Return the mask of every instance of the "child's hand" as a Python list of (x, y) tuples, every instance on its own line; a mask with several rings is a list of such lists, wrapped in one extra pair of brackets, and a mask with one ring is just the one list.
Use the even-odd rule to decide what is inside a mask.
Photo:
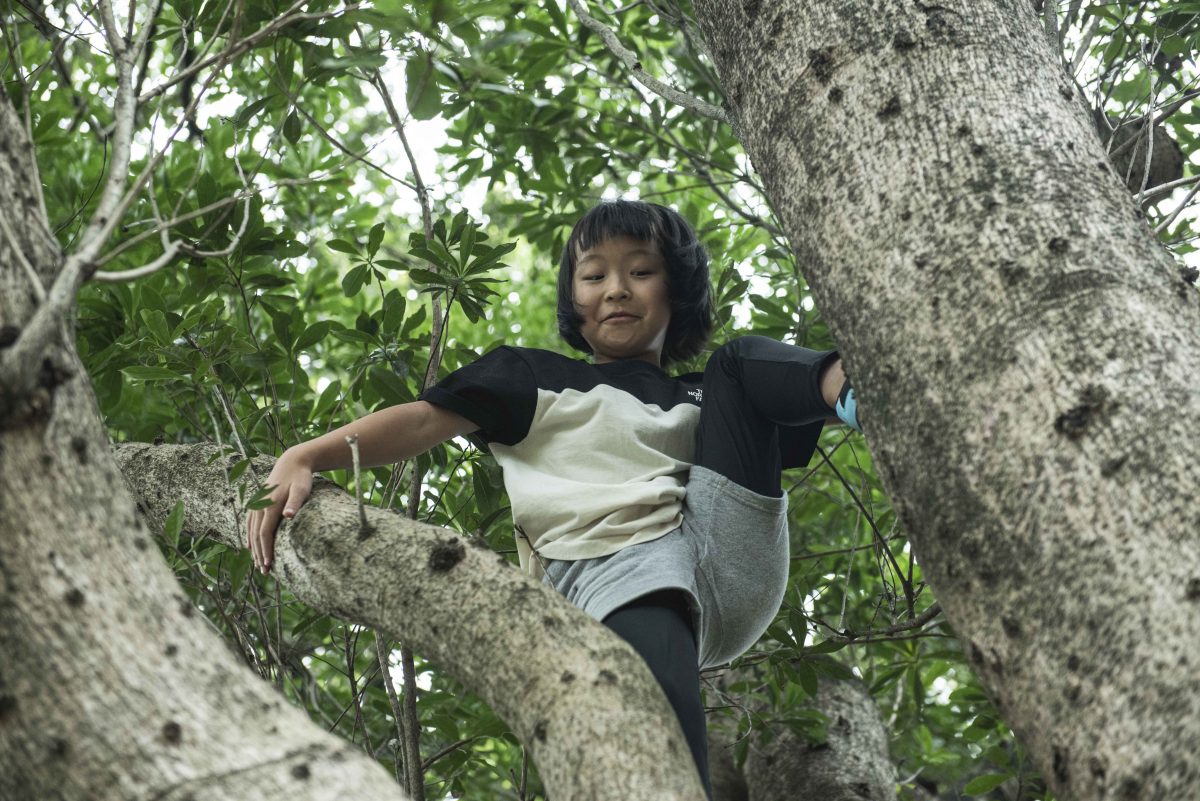
[(255, 566), (265, 575), (272, 566), (275, 535), (281, 517), (292, 519), (311, 494), (313, 474), (310, 463), (296, 451), (287, 450), (277, 461), (265, 484), (274, 488), (267, 497), (272, 501), (272, 506), (250, 511), (247, 524), (248, 544), (253, 556)]

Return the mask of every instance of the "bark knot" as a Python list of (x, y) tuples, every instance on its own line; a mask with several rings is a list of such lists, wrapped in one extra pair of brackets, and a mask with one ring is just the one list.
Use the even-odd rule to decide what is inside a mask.
[(1082, 437), (1098, 415), (1105, 410), (1117, 406), (1116, 401), (1111, 401), (1107, 390), (1097, 385), (1090, 385), (1085, 388), (1080, 403), (1060, 415), (1054, 423), (1055, 430), (1073, 440), (1077, 440)]
[(429, 568), (435, 572), (446, 572), (450, 570), (465, 558), (465, 548), (460, 540), (452, 539), (447, 541), (438, 541), (432, 548), (429, 559)]
[(834, 69), (833, 50), (832, 46), (822, 48), (809, 50), (809, 67), (817, 79), (823, 83), (829, 83)]

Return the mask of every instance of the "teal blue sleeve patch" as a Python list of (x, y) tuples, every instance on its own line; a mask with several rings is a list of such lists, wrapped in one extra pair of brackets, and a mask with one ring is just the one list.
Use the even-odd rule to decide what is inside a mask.
[(837, 400), (834, 410), (838, 418), (857, 431), (861, 433), (862, 429), (857, 420), (856, 405), (856, 401), (853, 388), (847, 384), (843, 389)]

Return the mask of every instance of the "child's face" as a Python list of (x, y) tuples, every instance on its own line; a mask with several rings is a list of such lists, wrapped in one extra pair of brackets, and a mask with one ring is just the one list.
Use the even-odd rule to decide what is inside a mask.
[(575, 272), (572, 280), (575, 309), (581, 316), (580, 333), (592, 348), (596, 364), (626, 359), (639, 359), (660, 365), (670, 314), (667, 267), (657, 244), (623, 236), (608, 239), (587, 250), (577, 251)]

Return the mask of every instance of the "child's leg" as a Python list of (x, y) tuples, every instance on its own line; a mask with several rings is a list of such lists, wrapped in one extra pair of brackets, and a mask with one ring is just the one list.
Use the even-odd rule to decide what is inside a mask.
[(711, 355), (704, 372), (704, 390), (696, 441), (694, 462), (716, 472), (761, 495), (778, 498), (781, 494), (779, 479), (781, 468), (777, 425), (801, 425), (834, 416), (834, 411), (823, 397), (820, 385), (821, 373), (838, 358), (836, 351), (816, 351), (791, 345), (761, 336), (744, 336), (726, 343)]
[(681, 591), (669, 589), (654, 592), (636, 599), (605, 616), (603, 623), (629, 643), (645, 660), (667, 696), (680, 722), (709, 799), (712, 795), (707, 759), (707, 741), (706, 720), (700, 695), (697, 640), (693, 630), (686, 597)]

